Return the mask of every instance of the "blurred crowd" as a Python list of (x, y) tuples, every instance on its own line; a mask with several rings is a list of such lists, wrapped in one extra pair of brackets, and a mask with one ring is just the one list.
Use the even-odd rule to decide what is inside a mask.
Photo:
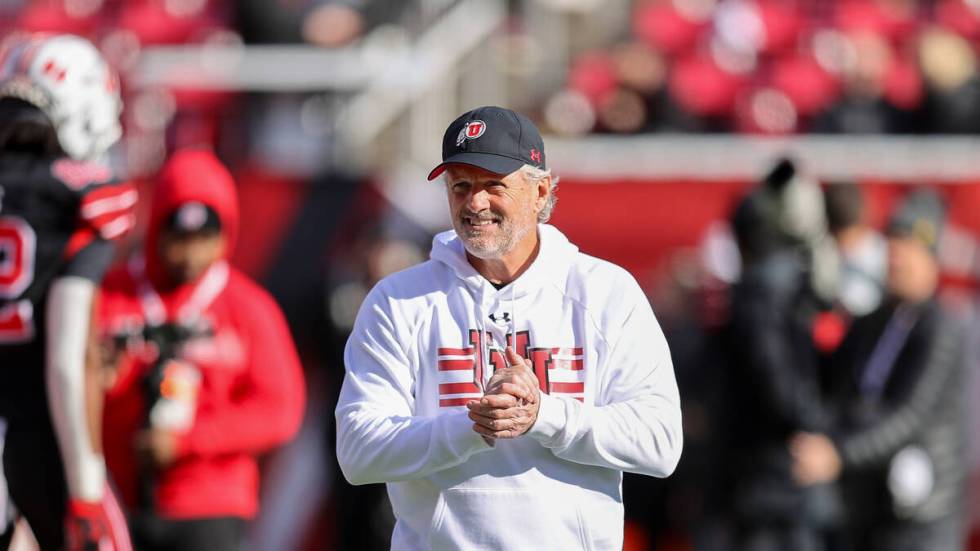
[(750, 134), (839, 133), (893, 134), (976, 133), (980, 100), (977, 70), (977, 38), (980, 31), (980, 4), (973, 0), (647, 0), (635, 2), (628, 31), (612, 46), (586, 50), (572, 62), (565, 88), (548, 99), (542, 112), (553, 131), (574, 136), (591, 132), (626, 134), (642, 132), (733, 132)]
[[(403, 11), (398, 2), (355, 0), (243, 1), (217, 0), (13, 0), (0, 4), (0, 28), (7, 32), (13, 29), (76, 34), (94, 41), (121, 70), (127, 69), (140, 48), (159, 45), (194, 44), (202, 45), (217, 40), (237, 40), (251, 44), (266, 43), (306, 43), (326, 47), (345, 46), (361, 37), (366, 31), (382, 22), (397, 20)], [(229, 38), (221, 33), (236, 35)]]
[[(511, 16), (490, 45), (499, 72), (513, 76), (514, 95), (553, 133), (572, 136), (594, 133), (631, 134), (649, 132), (724, 132), (771, 135), (810, 133), (913, 134), (960, 134), (980, 131), (980, 93), (976, 46), (980, 33), (980, 2), (967, 0), (641, 0), (617, 2), (607, 10), (625, 17), (598, 18), (595, 3), (584, 0), (543, 0), (539, 2), (507, 2)], [(448, 0), (405, 2), (353, 0), (254, 1), (206, 0), (21, 0), (0, 3), (0, 32), (15, 29), (75, 33), (93, 40), (123, 77), (139, 63), (140, 53), (157, 46), (188, 45), (223, 48), (255, 44), (306, 44), (334, 50), (374, 42), (382, 53), (418, 34), (455, 2)], [(272, 150), (258, 155), (299, 157), (290, 163), (305, 169), (318, 168), (313, 150), (334, 145), (328, 129), (344, 93), (247, 95), (225, 90), (195, 88), (187, 84), (131, 88), (125, 122), (129, 135), (128, 159), (135, 169), (150, 172), (160, 164), (166, 144), (226, 143), (231, 152), (248, 148)], [(562, 53), (551, 52), (532, 24), (543, 12), (557, 17), (571, 13)], [(305, 134), (302, 141), (281, 131), (284, 124), (299, 124)], [(256, 115), (250, 126), (231, 120), (245, 108)], [(536, 4), (547, 5), (552, 12), (533, 11)], [(592, 25), (604, 31), (575, 33)], [(276, 148), (271, 142), (291, 144)]]
[[(0, 2), (0, 33), (6, 35), (15, 31), (70, 33), (89, 39), (103, 52), (108, 62), (120, 76), (125, 109), (121, 118), (125, 129), (125, 145), (118, 153), (129, 174), (149, 177), (163, 164), (167, 151), (182, 147), (204, 145), (217, 148), (233, 165), (255, 160), (277, 172), (307, 177), (331, 164), (337, 140), (331, 136), (338, 102), (352, 95), (348, 90), (337, 90), (330, 82), (330, 74), (317, 75), (325, 85), (295, 87), (295, 71), (257, 92), (246, 85), (223, 83), (217, 72), (241, 60), (245, 46), (302, 46), (337, 51), (363, 43), (376, 30), (377, 47), (386, 48), (393, 41), (400, 45), (422, 30), (454, 2), (447, 0), (428, 2), (400, 2), (384, 0), (301, 0), (297, 1), (171, 0), (17, 0)], [(141, 80), (138, 74), (150, 51), (189, 47), (189, 55), (164, 62), (152, 76)], [(368, 71), (374, 65), (356, 56)]]
[[(955, 245), (959, 222), (950, 220), (950, 191), (924, 187), (903, 190), (878, 223), (870, 214), (869, 186), (848, 182), (819, 182), (784, 159), (735, 203), (723, 228), (710, 228), (699, 255), (697, 276), (674, 284), (687, 288), (683, 306), (657, 309), (671, 342), (685, 404), (685, 455), (678, 474), (661, 486), (630, 476), (624, 483), (629, 512), (656, 549), (754, 550), (783, 549), (973, 549), (975, 487), (969, 482), (976, 465), (974, 390), (977, 370), (975, 298), (964, 295), (948, 259), (955, 248), (959, 257), (969, 253)], [(655, 305), (665, 296), (661, 290), (651, 292)]]

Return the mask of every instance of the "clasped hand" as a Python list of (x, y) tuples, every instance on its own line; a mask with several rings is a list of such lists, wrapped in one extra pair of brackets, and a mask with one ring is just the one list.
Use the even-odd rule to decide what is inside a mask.
[(842, 460), (839, 452), (830, 438), (823, 434), (815, 433), (800, 432), (792, 436), (789, 443), (790, 454), (794, 461), (792, 471), (798, 483), (804, 486), (832, 482), (839, 477), (842, 467)]
[(484, 437), (492, 446), (492, 439), (503, 438), (515, 438), (527, 432), (536, 421), (540, 405), (540, 397), (537, 380), (528, 360), (521, 358), (510, 346), (504, 351), (509, 366), (496, 372), (487, 384), (483, 397), (479, 400), (474, 400), (467, 403), (469, 418), (474, 421), (473, 429)]

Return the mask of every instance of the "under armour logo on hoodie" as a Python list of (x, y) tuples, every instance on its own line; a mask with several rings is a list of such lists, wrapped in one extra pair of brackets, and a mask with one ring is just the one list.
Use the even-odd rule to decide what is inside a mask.
[(504, 312), (499, 315), (490, 314), (489, 317), (494, 323), (498, 323), (501, 321), (508, 323), (510, 322), (510, 315), (508, 312)]

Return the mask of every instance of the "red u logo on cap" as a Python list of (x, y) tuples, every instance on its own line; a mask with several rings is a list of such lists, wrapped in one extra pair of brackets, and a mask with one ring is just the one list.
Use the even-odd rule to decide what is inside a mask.
[(486, 125), (482, 120), (478, 120), (467, 123), (465, 133), (467, 139), (475, 139), (483, 135), (486, 129)]

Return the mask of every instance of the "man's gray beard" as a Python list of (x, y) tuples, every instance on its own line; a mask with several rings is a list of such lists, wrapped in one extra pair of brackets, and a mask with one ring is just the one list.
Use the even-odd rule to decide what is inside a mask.
[(483, 248), (476, 248), (467, 236), (467, 232), (457, 229), (457, 233), (463, 240), (464, 247), (469, 254), (475, 257), (487, 260), (497, 259), (501, 258), (513, 250), (517, 243), (521, 241), (532, 228), (527, 228), (523, 231), (514, 230), (516, 231), (507, 232), (506, 230), (513, 226), (511, 223), (501, 221), (500, 227), (502, 231), (503, 237), (499, 245), (492, 250), (488, 250)]
[(465, 239), (464, 240), (464, 246), (467, 252), (472, 256), (486, 260), (501, 258), (510, 249), (502, 250), (506, 247), (499, 247), (492, 251), (481, 248), (477, 248)]

